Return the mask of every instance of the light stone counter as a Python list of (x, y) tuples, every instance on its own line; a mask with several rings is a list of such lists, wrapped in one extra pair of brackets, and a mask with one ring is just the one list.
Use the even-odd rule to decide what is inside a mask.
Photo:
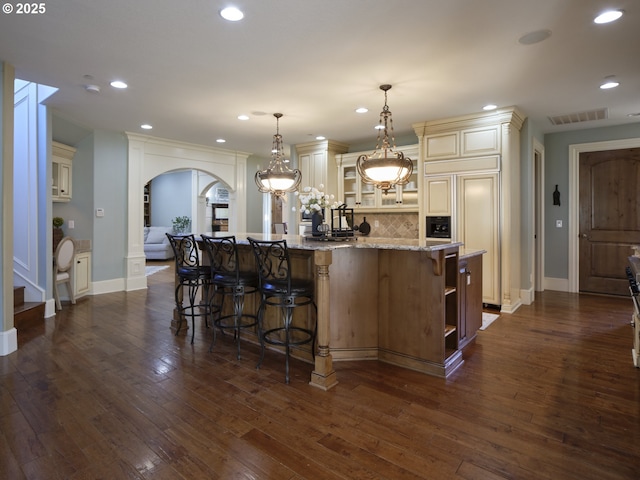
[(462, 243), (444, 243), (431, 241), (412, 239), (371, 237), (359, 236), (352, 237), (348, 240), (336, 240), (296, 235), (250, 233), (242, 232), (237, 233), (221, 232), (208, 232), (207, 235), (218, 236), (235, 235), (238, 244), (248, 244), (248, 236), (257, 240), (277, 240), (286, 239), (288, 247), (297, 249), (310, 250), (332, 250), (348, 248), (364, 249), (373, 249), (423, 251), (429, 251), (440, 250), (451, 247), (461, 247)]

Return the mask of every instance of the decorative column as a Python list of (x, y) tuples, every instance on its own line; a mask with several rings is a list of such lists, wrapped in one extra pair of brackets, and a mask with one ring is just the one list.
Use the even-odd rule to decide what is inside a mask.
[(332, 252), (329, 250), (315, 250), (314, 255), (316, 290), (316, 301), (318, 310), (317, 315), (317, 339), (318, 351), (315, 357), (315, 368), (311, 375), (310, 385), (326, 390), (330, 389), (338, 383), (332, 363), (332, 358), (329, 345), (330, 339), (330, 310), (329, 306), (330, 298), (330, 286), (329, 267), (332, 261)]

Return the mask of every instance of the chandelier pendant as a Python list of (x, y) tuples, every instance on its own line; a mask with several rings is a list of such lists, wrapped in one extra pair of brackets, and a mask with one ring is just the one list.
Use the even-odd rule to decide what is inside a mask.
[(299, 169), (292, 170), (286, 166), (285, 162), (282, 135), (279, 134), (279, 119), (284, 115), (281, 113), (275, 113), (272, 115), (276, 118), (277, 130), (273, 138), (272, 157), (267, 169), (257, 171), (254, 179), (259, 191), (265, 193), (270, 193), (278, 197), (284, 197), (287, 193), (292, 192), (297, 190), (303, 177)]
[(378, 132), (375, 150), (370, 154), (364, 154), (358, 157), (356, 167), (364, 183), (373, 185), (387, 194), (389, 190), (397, 185), (407, 184), (413, 171), (413, 162), (401, 152), (396, 151), (395, 140), (393, 132), (393, 125), (392, 114), (387, 104), (387, 91), (393, 87), (387, 83), (378, 87), (385, 92), (385, 103), (380, 115), (380, 120), (377, 128)]

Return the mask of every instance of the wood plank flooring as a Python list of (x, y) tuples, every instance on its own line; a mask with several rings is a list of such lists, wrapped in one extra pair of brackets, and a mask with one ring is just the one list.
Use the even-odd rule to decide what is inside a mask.
[(190, 336), (174, 336), (169, 326), (173, 306), (172, 268), (148, 277), (149, 290), (83, 298), (46, 321), (44, 331), (21, 335), (19, 351), (0, 359), (0, 479), (346, 479), (546, 479), (615, 480), (640, 478), (640, 370), (633, 367), (631, 355), (630, 299), (543, 292), (532, 306), (523, 306), (513, 315), (502, 314), (465, 353), (465, 362), (447, 381), (378, 362), (335, 363), (339, 384), (327, 393), (308, 385), (311, 365), (293, 360), (291, 385), (284, 384), (284, 358), (269, 351), (261, 370), (255, 370), (259, 349), (243, 342), (241, 359), (237, 361), (231, 336), (220, 336), (212, 354), (208, 352), (210, 331), (197, 326), (195, 344), (190, 346)]

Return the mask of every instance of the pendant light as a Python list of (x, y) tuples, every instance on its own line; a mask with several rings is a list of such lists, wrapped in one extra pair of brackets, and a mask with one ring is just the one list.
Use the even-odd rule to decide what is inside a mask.
[(276, 119), (277, 131), (273, 138), (272, 158), (267, 169), (256, 172), (255, 178), (255, 182), (260, 192), (273, 194), (277, 197), (283, 197), (286, 193), (296, 191), (301, 181), (302, 175), (299, 169), (291, 170), (285, 164), (284, 153), (282, 137), (279, 133), (279, 119), (284, 115), (281, 113), (274, 113), (273, 115)]
[(403, 153), (396, 151), (395, 141), (393, 130), (392, 114), (387, 104), (387, 91), (393, 87), (387, 83), (378, 87), (385, 92), (385, 103), (380, 115), (379, 125), (375, 126), (378, 130), (377, 141), (374, 152), (368, 155), (364, 154), (358, 157), (356, 165), (363, 182), (374, 185), (385, 193), (396, 185), (403, 185), (407, 183), (413, 171), (413, 164), (410, 158), (405, 158)]

